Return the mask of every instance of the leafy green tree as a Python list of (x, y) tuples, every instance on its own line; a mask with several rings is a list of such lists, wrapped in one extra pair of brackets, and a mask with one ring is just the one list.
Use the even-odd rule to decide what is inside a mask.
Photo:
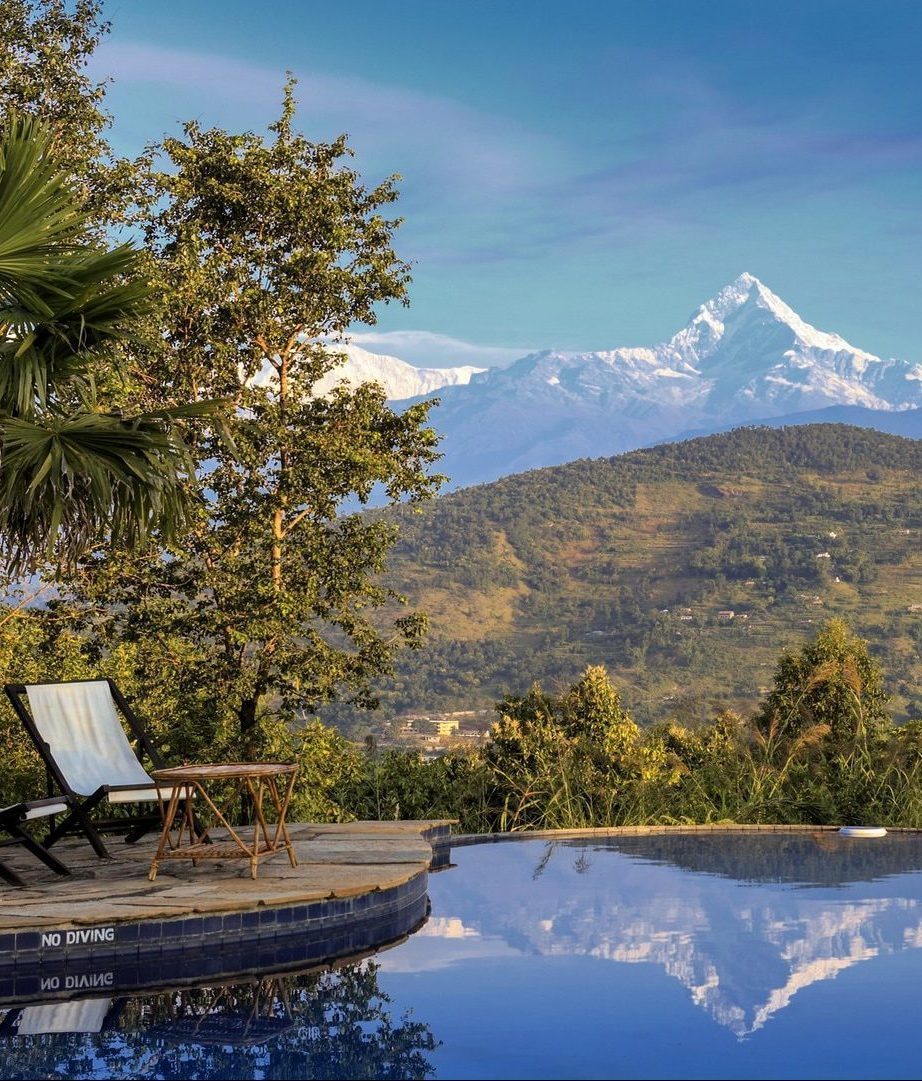
[(104, 134), (112, 121), (104, 106), (106, 82), (93, 82), (86, 70), (90, 58), (110, 27), (103, 18), (100, 0), (78, 0), (70, 5), (61, 0), (0, 0), (0, 116), (32, 116), (42, 121), (50, 131), (55, 158), (72, 183), (76, 199), (90, 212), (94, 223), (120, 222), (131, 193), (133, 178), (132, 163), (114, 156)]
[(887, 781), (887, 746), (893, 736), (882, 672), (868, 652), (867, 643), (855, 635), (844, 620), (832, 619), (823, 626), (812, 642), (796, 652), (783, 653), (776, 670), (774, 686), (755, 719), (755, 731), (763, 758), (772, 771), (772, 787), (812, 821), (859, 821), (873, 808), (879, 807)]
[[(397, 646), (418, 643), (424, 621), (403, 611), (400, 597), (378, 583), (396, 528), (379, 515), (349, 513), (380, 484), (392, 501), (424, 499), (438, 484), (426, 471), (436, 458), (436, 433), (424, 426), (429, 404), (391, 411), (379, 386), (338, 387), (321, 398), (311, 388), (338, 362), (325, 342), (357, 322), (374, 322), (376, 303), (405, 299), (408, 269), (390, 246), (398, 222), (383, 215), (397, 195), (392, 178), (369, 190), (347, 163), (346, 141), (313, 144), (295, 131), (292, 83), (287, 84), (283, 110), (268, 139), (187, 125), (184, 137), (163, 144), (170, 170), (150, 173), (148, 244), (168, 301), (158, 350), (148, 358), (148, 394), (152, 406), (178, 395), (191, 401), (218, 396), (233, 402), (232, 449), (205, 430), (198, 446), (207, 498), (196, 521), (163, 560), (94, 560), (81, 583), (82, 623), (93, 635), (101, 656), (127, 641), (144, 641), (146, 668), (159, 669), (157, 658), (174, 657), (173, 680), (211, 689), (188, 722), (200, 733), (238, 733), (238, 754), (280, 753), (294, 720), (340, 693), (370, 705), (372, 678), (386, 669)], [(97, 602), (108, 604), (111, 618), (97, 619)]]
[(882, 670), (868, 652), (867, 643), (858, 637), (843, 619), (833, 619), (825, 623), (813, 640), (799, 650), (786, 651), (781, 657), (776, 668), (773, 687), (756, 717), (756, 726), (764, 735), (797, 736), (820, 725), (833, 745), (841, 746), (859, 739), (875, 739), (886, 733), (890, 723), (887, 705), (889, 698), (884, 688)]
[(619, 697), (603, 667), (589, 667), (562, 697), (549, 696), (536, 683), (525, 696), (507, 696), (497, 707), (500, 716), (481, 755), (492, 781), (492, 800), (498, 829), (573, 827), (595, 824), (614, 824), (619, 817), (621, 801), (633, 782), (643, 775), (643, 754), (639, 729), (620, 705)]
[(184, 478), (193, 463), (173, 423), (178, 413), (165, 408), (133, 415), (107, 409), (97, 395), (98, 376), (109, 382), (125, 370), (123, 344), (131, 340), (149, 307), (149, 288), (139, 273), (139, 255), (129, 244), (110, 249), (95, 243), (89, 234), (89, 222), (53, 150), (53, 136), (47, 126), (33, 119), (7, 118), (0, 140), (0, 552), (0, 564), (10, 573), (32, 572), (45, 558), (70, 566), (94, 544), (107, 541), (134, 548), (157, 529), (167, 538), (185, 528), (192, 509)]

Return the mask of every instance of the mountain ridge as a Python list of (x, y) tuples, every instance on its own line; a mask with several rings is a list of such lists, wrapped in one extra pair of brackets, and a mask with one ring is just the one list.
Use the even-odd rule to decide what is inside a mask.
[(431, 634), (423, 650), (401, 656), (395, 675), (379, 686), (385, 717), (393, 713), (488, 708), (507, 693), (522, 694), (534, 679), (556, 692), (575, 680), (588, 664), (605, 664), (623, 693), (627, 707), (645, 724), (674, 714), (692, 723), (722, 705), (749, 712), (762, 698), (782, 649), (801, 643), (834, 615), (849, 619), (884, 665), (896, 719), (922, 716), (922, 474), (922, 442), (843, 424), (746, 428), (678, 443), (668, 443), (606, 459), (582, 459), (446, 494), (419, 512), (397, 511), (401, 534), (384, 581), (430, 617)]
[[(693, 312), (687, 323), (670, 338), (658, 344), (579, 352), (552, 350), (534, 351), (506, 366), (477, 370), (468, 368), (428, 370), (433, 385), (407, 398), (391, 398), (398, 406), (437, 396), (441, 404), (430, 413), (430, 422), (443, 435), (441, 471), (449, 475), (453, 487), (489, 482), (500, 476), (589, 456), (605, 456), (676, 438), (689, 431), (712, 431), (832, 408), (861, 408), (883, 414), (917, 409), (922, 403), (922, 364), (893, 358), (884, 359), (848, 343), (840, 335), (813, 327), (755, 276), (745, 272)], [(364, 378), (376, 378), (396, 392), (414, 388), (413, 378), (393, 376), (395, 359), (364, 354)], [(440, 380), (430, 373), (452, 371)]]

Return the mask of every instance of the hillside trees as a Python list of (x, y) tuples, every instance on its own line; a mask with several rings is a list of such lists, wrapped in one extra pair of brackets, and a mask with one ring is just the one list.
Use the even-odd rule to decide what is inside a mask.
[(291, 753), (289, 721), (341, 693), (368, 705), (371, 678), (387, 668), (395, 647), (418, 642), (423, 619), (400, 611), (398, 595), (376, 583), (396, 531), (383, 517), (348, 513), (380, 484), (392, 502), (424, 500), (438, 483), (426, 471), (436, 458), (436, 435), (425, 426), (428, 403), (395, 414), (376, 385), (337, 389), (320, 399), (310, 389), (336, 363), (323, 339), (334, 338), (355, 322), (374, 322), (377, 302), (405, 301), (409, 270), (391, 248), (398, 221), (384, 215), (397, 196), (393, 177), (370, 189), (348, 165), (347, 142), (311, 143), (294, 129), (293, 83), (288, 82), (281, 116), (265, 138), (186, 125), (184, 137), (164, 142), (167, 168), (147, 173), (147, 243), (166, 298), (158, 348), (147, 357), (146, 393), (151, 404), (176, 394), (193, 401), (217, 396), (233, 404), (232, 446), (203, 430), (198, 449), (206, 498), (196, 522), (162, 559), (96, 559), (85, 569), (73, 613), (91, 636), (99, 657), (134, 654), (139, 694), (160, 697), (164, 678), (174, 685), (173, 719), (189, 740), (227, 754)]

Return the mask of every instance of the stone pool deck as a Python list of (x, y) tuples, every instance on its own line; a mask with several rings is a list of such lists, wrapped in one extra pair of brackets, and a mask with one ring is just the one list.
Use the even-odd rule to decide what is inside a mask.
[(72, 877), (57, 877), (21, 849), (4, 847), (1, 857), (27, 881), (27, 888), (3, 887), (0, 891), (0, 999), (56, 991), (75, 993), (88, 988), (127, 988), (250, 971), (303, 967), (374, 948), (407, 934), (423, 920), (428, 912), (427, 881), (435, 856), (449, 841), (450, 821), (362, 822), (335, 825), (289, 824), (299, 866), (291, 867), (284, 851), (260, 863), (257, 880), (250, 877), (248, 860), (171, 861), (163, 863), (154, 883), (147, 876), (156, 845), (154, 834), (131, 846), (118, 837), (111, 838), (112, 860), (99, 860), (85, 841), (75, 838), (60, 842), (54, 850), (73, 872)]
[[(0, 855), (27, 883), (27, 888), (15, 888), (0, 882), (0, 935), (25, 929), (40, 929), (43, 925), (85, 927), (118, 922), (249, 911), (265, 907), (348, 898), (396, 888), (428, 869), (432, 855), (431, 840), (447, 839), (450, 821), (359, 822), (321, 825), (293, 823), (289, 826), (299, 865), (292, 868), (284, 851), (260, 863), (257, 880), (250, 878), (247, 860), (203, 861), (194, 867), (189, 860), (162, 862), (157, 879), (151, 883), (146, 875), (158, 841), (153, 832), (132, 846), (117, 837), (106, 840), (113, 859), (99, 860), (87, 842), (75, 837), (60, 842), (53, 850), (73, 872), (71, 877), (58, 877), (20, 848), (5, 848)], [(211, 831), (217, 841), (221, 831)]]

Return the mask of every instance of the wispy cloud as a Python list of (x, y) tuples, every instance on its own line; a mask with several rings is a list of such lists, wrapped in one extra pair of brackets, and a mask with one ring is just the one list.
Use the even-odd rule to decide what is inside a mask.
[[(346, 131), (365, 159), (371, 158), (386, 172), (401, 172), (411, 181), (417, 200), (428, 187), (455, 200), (463, 196), (503, 196), (519, 190), (522, 183), (558, 160), (560, 147), (550, 138), (527, 129), (499, 115), (484, 113), (447, 98), (351, 76), (311, 72), (298, 72), (299, 123), (312, 137), (327, 139)], [(271, 119), (279, 106), (284, 72), (241, 59), (109, 38), (101, 45), (93, 59), (91, 73), (98, 78), (110, 76), (119, 84), (157, 86), (171, 90), (170, 102), (187, 109), (176, 120), (203, 112), (226, 114), (230, 104), (235, 115), (261, 113)]]
[[(728, 204), (758, 206), (760, 212), (773, 205), (806, 196), (844, 189), (872, 176), (917, 168), (922, 162), (922, 127), (917, 124), (887, 129), (864, 127), (842, 108), (842, 102), (828, 100), (821, 85), (811, 98), (782, 103), (769, 97), (746, 101), (719, 91), (693, 62), (634, 53), (618, 57), (618, 66), (638, 97), (644, 98), (656, 120), (632, 137), (619, 158), (569, 179), (567, 190), (576, 217), (593, 224), (595, 237), (605, 239), (631, 232), (702, 225), (702, 208), (712, 216)], [(560, 197), (563, 191), (545, 194), (549, 201)]]
[[(917, 169), (922, 162), (922, 132), (916, 127), (867, 129), (818, 85), (812, 97), (786, 101), (719, 88), (706, 61), (666, 52), (633, 51), (609, 51), (606, 60), (624, 94), (578, 134), (552, 135), (501, 113), (476, 109), (451, 98), (342, 73), (298, 72), (299, 123), (311, 138), (328, 139), (346, 131), (357, 151), (359, 169), (369, 182), (395, 171), (402, 174), (400, 211), (407, 219), (400, 236), (400, 254), (438, 273), (476, 274), (472, 268), (574, 261), (616, 249), (628, 255), (664, 238), (673, 241), (685, 232), (708, 233), (727, 213), (763, 215), (776, 207), (861, 183), (868, 177)], [(189, 116), (235, 128), (264, 126), (278, 112), (283, 72), (245, 59), (109, 38), (95, 53), (93, 75), (110, 76), (146, 104), (145, 116), (163, 117), (164, 126)], [(429, 340), (405, 338), (369, 343), (423, 364), (505, 363), (521, 352), (453, 342), (434, 336)]]
[(462, 365), (472, 365), (482, 367), (504, 366), (532, 351), (529, 347), (509, 347), (481, 345), (424, 330), (399, 330), (395, 331), (364, 331), (351, 334), (350, 338), (352, 342), (370, 351), (394, 355), (418, 366), (443, 367)]

